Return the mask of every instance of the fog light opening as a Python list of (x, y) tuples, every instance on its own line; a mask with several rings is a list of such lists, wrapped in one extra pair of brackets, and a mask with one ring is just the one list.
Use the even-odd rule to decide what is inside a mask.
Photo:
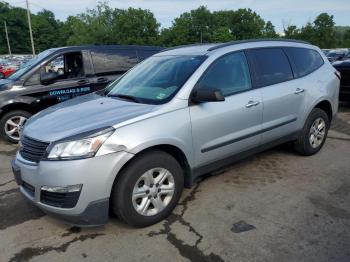
[(73, 185), (64, 187), (58, 186), (42, 186), (41, 189), (43, 191), (51, 192), (56, 193), (67, 193), (80, 192), (82, 188), (82, 184), (76, 184), (78, 185)]

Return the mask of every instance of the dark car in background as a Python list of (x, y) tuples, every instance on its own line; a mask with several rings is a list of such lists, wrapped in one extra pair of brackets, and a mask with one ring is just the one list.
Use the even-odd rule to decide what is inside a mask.
[(350, 101), (350, 52), (341, 60), (343, 61), (338, 61), (334, 63), (333, 64), (334, 67), (340, 72), (341, 76), (340, 91), (339, 100), (344, 101)]
[(135, 65), (146, 58), (162, 50), (164, 48), (152, 46), (75, 46), (49, 49), (41, 53), (31, 60), (26, 63), (17, 71), (5, 79), (0, 79), (0, 136), (10, 142), (15, 143), (19, 141), (19, 132), (21, 127), (30, 116), (48, 107), (71, 98), (104, 89), (108, 83), (118, 78)]
[(348, 51), (342, 50), (335, 50), (337, 51), (332, 51), (328, 52), (328, 54), (326, 55), (328, 59), (331, 63), (334, 62), (341, 60), (346, 56), (347, 52)]

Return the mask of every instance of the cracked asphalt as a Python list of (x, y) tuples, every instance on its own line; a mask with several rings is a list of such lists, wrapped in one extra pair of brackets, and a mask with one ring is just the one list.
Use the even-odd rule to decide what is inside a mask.
[(25, 201), (19, 193), (8, 163), (14, 156), (16, 150), (14, 146), (0, 142), (0, 261), (168, 261), (327, 261), (350, 262), (350, 104), (345, 104), (341, 108), (333, 125), (323, 150), (317, 155), (310, 157), (302, 157), (294, 153), (288, 145), (281, 146), (249, 158), (226, 169), (212, 174), (190, 189), (186, 189), (181, 200), (173, 214), (166, 220), (156, 225), (142, 229), (135, 229), (122, 224), (115, 218), (111, 217), (109, 223), (103, 227), (93, 228), (84, 228), (72, 227), (46, 215)]

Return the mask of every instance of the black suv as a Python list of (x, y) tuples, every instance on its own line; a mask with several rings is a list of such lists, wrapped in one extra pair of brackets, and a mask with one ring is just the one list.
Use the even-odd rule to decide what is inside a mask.
[(75, 46), (49, 49), (41, 53), (25, 64), (16, 72), (5, 79), (0, 79), (0, 133), (1, 137), (12, 143), (17, 143), (19, 139), (19, 134), (20, 128), (31, 115), (57, 103), (70, 99), (77, 96), (104, 89), (108, 83), (118, 78), (135, 65), (146, 58), (162, 50), (164, 48), (149, 46)]
[(332, 64), (341, 74), (340, 92), (339, 99), (341, 101), (350, 101), (350, 52), (348, 52), (348, 54), (341, 60), (343, 61), (338, 61)]

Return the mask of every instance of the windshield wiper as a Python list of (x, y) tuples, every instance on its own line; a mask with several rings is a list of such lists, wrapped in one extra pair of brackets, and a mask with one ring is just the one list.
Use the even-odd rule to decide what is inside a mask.
[(133, 96), (122, 94), (110, 94), (106, 96), (111, 97), (115, 97), (120, 98), (124, 100), (128, 100), (131, 101), (138, 103), (140, 103), (140, 100), (137, 98)]

